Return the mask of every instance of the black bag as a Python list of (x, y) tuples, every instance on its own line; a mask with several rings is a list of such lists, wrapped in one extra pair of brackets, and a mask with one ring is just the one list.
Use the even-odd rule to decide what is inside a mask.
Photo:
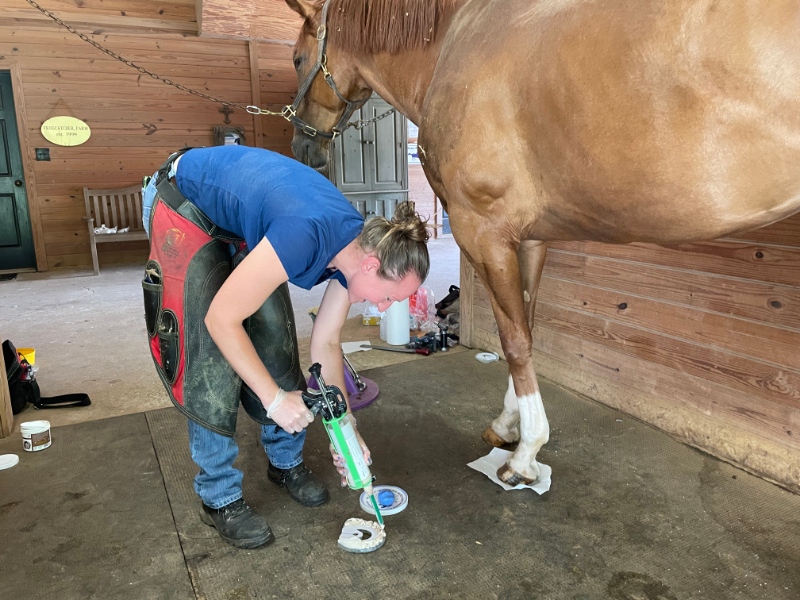
[(459, 312), (460, 304), (459, 298), (460, 296), (460, 288), (452, 284), (449, 288), (449, 293), (439, 302), (435, 304), (436, 310), (436, 316), (441, 319), (445, 318), (448, 314)]
[(48, 398), (42, 398), (31, 365), (16, 350), (10, 340), (6, 340), (2, 345), (3, 355), (7, 377), (13, 414), (21, 413), (29, 401), (36, 409), (63, 408), (75, 406), (89, 406), (91, 402), (87, 394), (69, 394)]

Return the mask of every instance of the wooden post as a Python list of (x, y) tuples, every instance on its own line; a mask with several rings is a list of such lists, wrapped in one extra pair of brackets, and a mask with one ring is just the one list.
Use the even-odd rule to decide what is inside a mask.
[(20, 63), (16, 61), (10, 65), (10, 71), (17, 124), (19, 142), (23, 165), (28, 203), (36, 260), (37, 271), (47, 271), (48, 267), (42, 223), (36, 192), (36, 184), (34, 170), (32, 161), (33, 157), (28, 140), (30, 133), (26, 111), (26, 106), (24, 98)]
[(459, 343), (464, 346), (470, 348), (475, 346), (473, 339), (473, 291), (475, 275), (474, 269), (468, 259), (462, 252), (460, 255), (460, 282), (459, 305), (460, 317), (459, 321), (460, 333), (460, 338)]
[[(258, 41), (248, 41), (250, 61), (250, 73), (251, 83), (252, 105), (257, 106), (261, 106), (260, 72), (259, 68)], [(253, 115), (254, 123), (254, 146), (258, 148), (263, 148), (263, 142), (262, 119), (261, 115)]]
[[(13, 427), (13, 416), (5, 366), (1, 355), (0, 358), (0, 439), (10, 435)], [(0, 335), (0, 342), (3, 339)]]

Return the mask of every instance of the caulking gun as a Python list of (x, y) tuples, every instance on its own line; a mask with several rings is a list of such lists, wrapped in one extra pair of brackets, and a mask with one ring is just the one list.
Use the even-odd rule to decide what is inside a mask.
[(363, 456), (363, 451), (358, 441), (355, 429), (348, 414), (346, 401), (340, 389), (335, 386), (327, 386), (322, 377), (320, 363), (314, 363), (309, 370), (319, 386), (319, 391), (309, 390), (303, 393), (303, 400), (312, 414), (321, 416), (327, 434), (337, 454), (343, 457), (345, 462), (347, 481), (350, 488), (356, 490), (363, 489), (371, 499), (379, 525), (383, 527), (384, 523), (374, 493), (372, 483), (374, 479)]

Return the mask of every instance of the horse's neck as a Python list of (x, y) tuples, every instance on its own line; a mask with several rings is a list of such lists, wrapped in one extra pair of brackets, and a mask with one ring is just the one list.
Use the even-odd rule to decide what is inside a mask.
[(379, 55), (363, 58), (359, 70), (361, 75), (367, 84), (381, 97), (409, 118), (414, 124), (419, 124), (426, 92), (431, 82), (438, 57), (439, 45), (430, 49), (407, 51), (392, 55)]
[(454, 14), (450, 14), (442, 18), (437, 28), (436, 39), (425, 48), (410, 50), (391, 55), (387, 54), (367, 55), (357, 59), (361, 76), (375, 92), (405, 115), (415, 124), (420, 124), (425, 96), (432, 80), (446, 34), (453, 20)]

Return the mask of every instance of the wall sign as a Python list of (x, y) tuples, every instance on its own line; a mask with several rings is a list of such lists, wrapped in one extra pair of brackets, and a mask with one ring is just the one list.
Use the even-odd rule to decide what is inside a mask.
[(68, 116), (56, 116), (47, 120), (42, 124), (41, 131), (42, 135), (51, 143), (62, 146), (76, 146), (84, 143), (90, 138), (91, 132), (89, 126), (84, 122), (74, 117)]

